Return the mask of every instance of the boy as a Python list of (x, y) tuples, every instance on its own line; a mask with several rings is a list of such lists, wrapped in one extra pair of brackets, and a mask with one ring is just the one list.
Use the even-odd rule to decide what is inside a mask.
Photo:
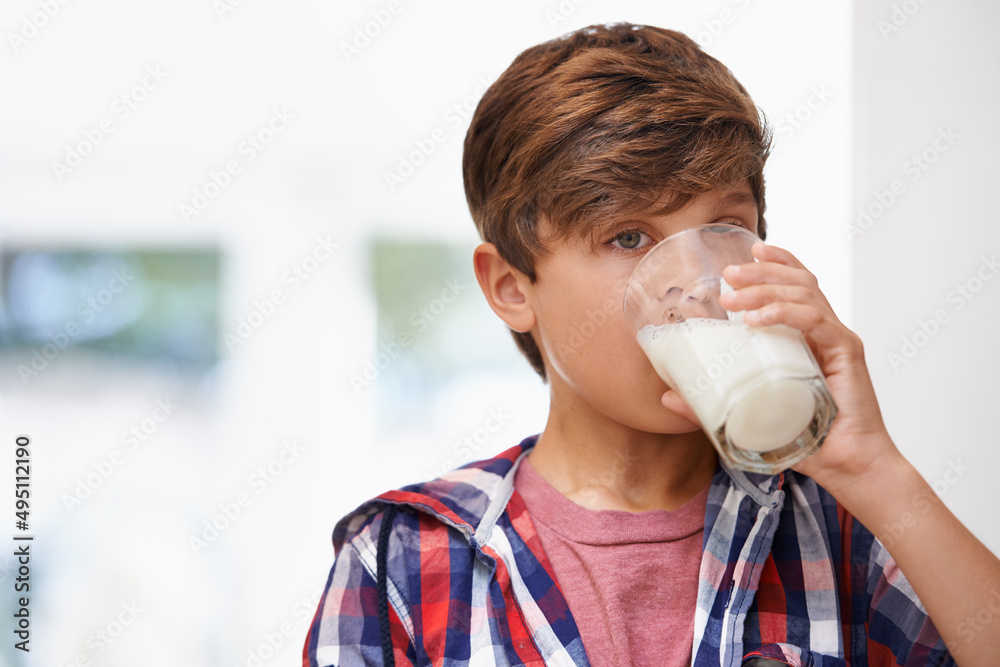
[[(783, 323), (803, 332), (823, 370), (840, 411), (819, 453), (773, 478), (723, 468), (685, 403), (657, 377), (620, 316), (624, 284), (646, 250), (672, 233), (706, 222), (737, 224), (765, 237), (763, 170), (770, 137), (750, 97), (728, 70), (682, 34), (651, 27), (617, 24), (584, 29), (524, 51), (483, 96), (466, 137), (463, 171), (470, 210), (484, 241), (473, 254), (476, 276), (485, 295), (537, 372), (550, 384), (550, 412), (544, 431), (491, 460), (470, 464), (437, 480), (386, 493), (341, 520), (333, 534), (337, 558), (304, 648), (304, 665), (408, 664), (431, 665), (947, 665), (1000, 665), (1000, 621), (976, 621), (1000, 599), (1000, 562), (955, 519), (898, 451), (883, 426), (858, 337), (840, 324), (810, 273), (787, 251), (760, 243), (753, 246), (757, 263), (727, 267), (723, 276), (735, 289), (720, 302), (752, 325)], [(881, 527), (904, 525), (892, 535)]]

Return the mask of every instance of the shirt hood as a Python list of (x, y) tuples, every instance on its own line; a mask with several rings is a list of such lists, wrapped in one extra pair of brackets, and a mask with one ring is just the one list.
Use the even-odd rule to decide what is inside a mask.
[[(514, 472), (521, 459), (535, 446), (539, 435), (533, 435), (493, 458), (470, 463), (447, 473), (433, 480), (408, 485), (382, 494), (360, 506), (338, 522), (333, 535), (334, 547), (338, 550), (359, 519), (377, 511), (387, 503), (404, 505), (432, 516), (464, 534), (475, 547), (485, 543), (498, 517), (502, 514), (513, 491)], [(720, 463), (713, 486), (718, 486), (718, 475), (726, 475), (760, 507), (772, 509), (780, 506), (783, 499), (783, 474), (770, 476), (730, 469)]]

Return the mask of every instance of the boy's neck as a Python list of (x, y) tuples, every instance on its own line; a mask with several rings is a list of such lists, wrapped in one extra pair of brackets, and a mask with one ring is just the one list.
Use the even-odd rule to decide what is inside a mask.
[(702, 430), (679, 434), (644, 433), (586, 411), (573, 411), (569, 414), (552, 409), (545, 428), (529, 457), (535, 470), (563, 495), (580, 505), (593, 510), (609, 509), (636, 512), (655, 510), (674, 510), (693, 498), (711, 481), (717, 467), (717, 455)]

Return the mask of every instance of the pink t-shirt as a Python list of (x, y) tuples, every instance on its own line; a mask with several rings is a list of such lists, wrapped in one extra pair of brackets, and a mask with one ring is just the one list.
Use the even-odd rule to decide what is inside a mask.
[(579, 629), (590, 661), (596, 667), (620, 665), (690, 666), (703, 536), (704, 517), (709, 485), (694, 498), (674, 511), (657, 510), (635, 513), (618, 510), (589, 510), (571, 501), (550, 485), (524, 458), (515, 476), (515, 489), (521, 495)]

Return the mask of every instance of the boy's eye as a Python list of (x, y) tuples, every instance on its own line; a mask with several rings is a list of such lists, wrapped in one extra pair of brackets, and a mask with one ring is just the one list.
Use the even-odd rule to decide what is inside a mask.
[(648, 245), (651, 240), (648, 235), (636, 230), (628, 230), (617, 234), (611, 244), (622, 249), (629, 250), (636, 249)]
[(720, 220), (712, 224), (720, 224), (741, 227), (751, 232), (750, 226), (746, 224), (743, 220), (739, 219), (723, 219), (725, 220)]

